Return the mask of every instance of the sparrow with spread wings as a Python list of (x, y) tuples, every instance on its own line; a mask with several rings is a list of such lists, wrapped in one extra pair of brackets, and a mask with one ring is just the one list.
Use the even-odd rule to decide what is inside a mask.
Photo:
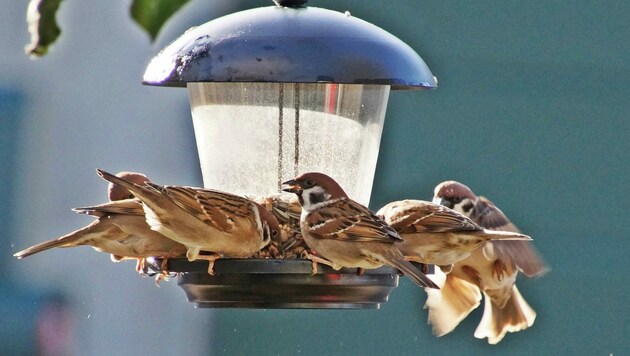
[(445, 272), (451, 271), (452, 265), (468, 257), (475, 250), (488, 241), (495, 240), (532, 240), (529, 236), (518, 233), (486, 230), (467, 217), (449, 208), (429, 202), (420, 200), (404, 200), (388, 203), (376, 213), (380, 217), (399, 233), (403, 240), (396, 244), (408, 260), (421, 263), (437, 265)]
[[(491, 241), (474, 251), (471, 256), (455, 264), (453, 270), (444, 277), (445, 281), (440, 291), (427, 290), (428, 296), (426, 306), (429, 310), (429, 320), (436, 335), (440, 336), (450, 332), (473, 310), (480, 304), (482, 292), (485, 297), (485, 304), (482, 319), (475, 332), (474, 336), (478, 338), (488, 338), (489, 344), (495, 344), (501, 341), (507, 332), (514, 332), (523, 330), (533, 325), (536, 314), (519, 292), (515, 284), (518, 271), (529, 277), (541, 275), (547, 271), (545, 264), (531, 243), (526, 241)], [(435, 187), (434, 202), (454, 209), (469, 217), (477, 223), (487, 229), (516, 232), (520, 231), (509, 220), (502, 211), (486, 198), (477, 196), (464, 184), (453, 181), (446, 181)]]

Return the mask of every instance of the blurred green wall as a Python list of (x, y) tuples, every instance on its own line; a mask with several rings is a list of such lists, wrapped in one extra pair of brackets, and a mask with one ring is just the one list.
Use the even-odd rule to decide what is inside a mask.
[[(344, 11), (382, 27), (415, 48), (439, 79), (439, 89), (432, 92), (393, 92), (390, 99), (371, 205), (374, 210), (390, 201), (405, 198), (430, 199), (434, 185), (445, 179), (460, 179), (480, 194), (490, 197), (520, 227), (531, 235), (553, 270), (544, 277), (533, 280), (520, 279), (518, 288), (539, 315), (532, 329), (508, 335), (497, 347), (472, 337), (482, 311), (473, 312), (451, 335), (435, 339), (426, 323), (425, 293), (404, 279), (381, 310), (357, 311), (249, 310), (217, 310), (215, 333), (210, 341), (216, 354), (289, 354), (316, 355), (347, 354), (485, 354), (492, 352), (519, 354), (552, 354), (621, 355), (630, 351), (630, 279), (627, 274), (629, 243), (630, 103), (630, 2), (557, 1), (537, 2), (495, 1), (474, 2), (434, 1), (311, 1), (309, 5)], [(266, 6), (268, 1), (245, 1), (245, 7)]]

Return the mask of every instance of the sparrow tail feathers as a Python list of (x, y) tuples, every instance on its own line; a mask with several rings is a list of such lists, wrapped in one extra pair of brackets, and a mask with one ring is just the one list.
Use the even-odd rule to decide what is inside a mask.
[(45, 241), (25, 249), (14, 254), (14, 256), (20, 259), (30, 256), (34, 254), (54, 248), (72, 247), (76, 246), (81, 245), (80, 241), (85, 235), (89, 230), (91, 226), (87, 226), (55, 239)]
[(484, 312), (481, 320), (474, 334), (475, 337), (481, 339), (487, 337), (489, 344), (496, 344), (500, 342), (507, 332), (517, 332), (528, 328), (534, 323), (536, 316), (536, 312), (532, 309), (519, 292), (516, 286), (513, 286), (511, 297), (503, 308), (494, 303), (484, 291), (485, 299)]
[(432, 326), (434, 334), (439, 337), (449, 333), (456, 328), (459, 323), (468, 316), (469, 313), (479, 306), (481, 299), (481, 293), (478, 287), (457, 277), (448, 274), (444, 283), (440, 290), (434, 290), (426, 289), (427, 295), (427, 300), (425, 304), (425, 309), (429, 309), (428, 316), (428, 321)]

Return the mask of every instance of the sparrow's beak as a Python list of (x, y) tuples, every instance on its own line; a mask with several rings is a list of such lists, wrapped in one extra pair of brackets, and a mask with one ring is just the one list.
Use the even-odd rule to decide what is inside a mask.
[(446, 207), (450, 209), (453, 209), (453, 205), (452, 202), (447, 199), (439, 198), (434, 198), (433, 201), (434, 204), (441, 205)]
[(283, 183), (282, 184), (282, 190), (286, 192), (294, 193), (298, 193), (302, 190), (301, 186), (294, 180), (290, 180)]

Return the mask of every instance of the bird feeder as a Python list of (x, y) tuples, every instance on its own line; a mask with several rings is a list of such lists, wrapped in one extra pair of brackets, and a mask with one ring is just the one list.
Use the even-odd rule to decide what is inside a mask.
[(369, 203), (386, 109), (390, 90), (436, 89), (437, 81), (419, 55), (402, 41), (380, 28), (346, 13), (301, 5), (304, 1), (275, 1), (279, 5), (248, 10), (221, 17), (189, 30), (153, 58), (147, 68), (143, 78), (143, 84), (155, 86), (186, 87), (188, 91), (204, 186), (239, 194), (266, 196), (280, 192), (281, 183), (305, 172), (318, 171), (334, 177), (352, 198), (365, 205)]

